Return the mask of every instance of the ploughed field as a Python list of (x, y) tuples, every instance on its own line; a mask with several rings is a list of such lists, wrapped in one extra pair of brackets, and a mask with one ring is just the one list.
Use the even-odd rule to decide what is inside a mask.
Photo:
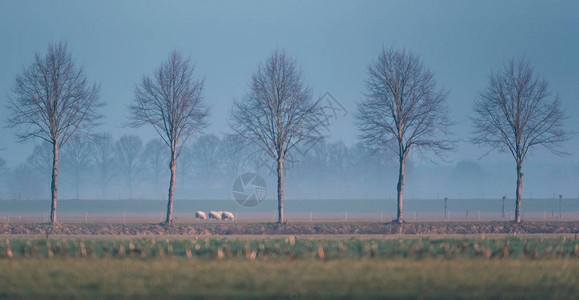
[(439, 299), (487, 299), (510, 298), (549, 299), (579, 299), (579, 240), (575, 234), (555, 235), (504, 235), (497, 237), (482, 235), (468, 237), (366, 235), (301, 235), (282, 236), (138, 236), (39, 236), (35, 237), (4, 235), (0, 241), (0, 299), (213, 299), (243, 298), (260, 299), (348, 299), (352, 298)]
[(17, 235), (21, 234), (44, 235), (260, 235), (293, 234), (297, 235), (306, 234), (462, 234), (570, 234), (579, 233), (579, 221), (528, 221), (518, 224), (506, 221), (493, 221), (411, 222), (401, 224), (378, 222), (301, 222), (281, 224), (273, 223), (248, 223), (224, 222), (177, 223), (173, 225), (167, 225), (155, 223), (139, 223), (121, 224), (99, 223), (67, 223), (54, 225), (39, 223), (20, 223), (0, 224), (0, 234)]

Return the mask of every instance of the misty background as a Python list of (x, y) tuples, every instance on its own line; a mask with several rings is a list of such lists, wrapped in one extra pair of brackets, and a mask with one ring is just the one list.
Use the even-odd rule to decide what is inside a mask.
[[(230, 131), (227, 122), (233, 100), (244, 96), (252, 72), (274, 49), (283, 49), (301, 65), (305, 79), (313, 89), (315, 97), (325, 104), (329, 116), (325, 142), (300, 148), (286, 164), (285, 191), (286, 199), (392, 199), (396, 198), (397, 162), (389, 153), (371, 153), (358, 143), (354, 116), (357, 101), (364, 98), (366, 68), (384, 45), (408, 49), (419, 55), (434, 73), (439, 85), (451, 91), (448, 100), (450, 113), (456, 124), (452, 129), (459, 141), (455, 150), (443, 158), (411, 156), (408, 164), (405, 191), (405, 199), (451, 199), (515, 198), (515, 163), (509, 153), (491, 153), (470, 144), (472, 104), (478, 93), (486, 87), (489, 73), (513, 56), (526, 56), (538, 75), (546, 79), (570, 116), (565, 125), (571, 132), (579, 131), (579, 56), (579, 6), (577, 2), (503, 1), (421, 1), (399, 2), (380, 1), (252, 2), (223, 1), (219, 3), (178, 1), (169, 2), (137, 1), (80, 3), (73, 1), (42, 2), (38, 1), (15, 2), (1, 1), (0, 6), (0, 104), (0, 118), (5, 126), (7, 97), (14, 85), (15, 76), (31, 63), (35, 53), (43, 54), (49, 42), (66, 41), (78, 65), (83, 67), (90, 81), (101, 85), (101, 98), (105, 103), (103, 124), (95, 130), (109, 135), (98, 144), (81, 140), (69, 143), (62, 148), (59, 193), (63, 199), (166, 199), (169, 177), (167, 146), (161, 144), (152, 128), (135, 129), (126, 127), (129, 103), (133, 100), (135, 84), (146, 74), (151, 74), (174, 48), (190, 56), (196, 67), (196, 75), (205, 79), (205, 99), (211, 106), (210, 127), (189, 143), (177, 166), (176, 199), (231, 199), (231, 187), (236, 177), (247, 171), (257, 172), (265, 179), (269, 188), (266, 199), (275, 199), (275, 174), (270, 168), (274, 162), (251, 147), (238, 152), (227, 135)], [(19, 144), (10, 130), (2, 126), (0, 134), (0, 199), (48, 199), (50, 190), (50, 148), (42, 142)], [(575, 136), (564, 148), (570, 155), (558, 157), (542, 149), (535, 149), (524, 164), (523, 198), (579, 198), (579, 141)]]

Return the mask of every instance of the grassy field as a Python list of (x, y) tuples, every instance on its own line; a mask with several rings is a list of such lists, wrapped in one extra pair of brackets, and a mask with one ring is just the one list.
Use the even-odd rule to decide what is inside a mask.
[(4, 260), (0, 262), (0, 297), (8, 299), (21, 298), (130, 299), (154, 299), (229, 298), (266, 298), (289, 299), (324, 298), (329, 299), (352, 298), (429, 298), (452, 299), (468, 298), (491, 299), (497, 298), (572, 299), (579, 297), (579, 263), (576, 259), (522, 260), (495, 260), (467, 259), (447, 260), (441, 259), (407, 260), (370, 259), (298, 260), (258, 260), (254, 261), (233, 259), (209, 260), (176, 258), (172, 259), (156, 259), (144, 261), (131, 259), (89, 259), (85, 260), (62, 258), (49, 260), (36, 258), (21, 260)]
[(452, 234), (572, 234), (579, 233), (579, 221), (527, 221), (520, 223), (515, 223), (508, 221), (447, 221), (440, 220), (429, 222), (407, 222), (403, 224), (388, 222), (291, 222), (284, 224), (261, 222), (253, 222), (249, 223), (220, 221), (214, 222), (177, 223), (173, 225), (168, 225), (157, 223), (62, 223), (55, 225), (44, 223), (20, 223), (0, 224), (0, 234), (13, 235), (191, 235), (273, 235), (340, 234), (424, 234), (429, 235)]
[(503, 236), (499, 238), (485, 238), (484, 236), (467, 238), (416, 237), (390, 238), (386, 235), (381, 238), (359, 238), (352, 234), (349, 238), (335, 238), (328, 235), (319, 237), (313, 236), (306, 237), (290, 236), (273, 238), (256, 236), (247, 238), (209, 237), (201, 238), (195, 237), (191, 238), (133, 237), (124, 236), (112, 237), (63, 237), (49, 238), (10, 237), (0, 242), (0, 258), (24, 259), (31, 258), (127, 258), (150, 259), (172, 257), (197, 258), (204, 259), (236, 258), (253, 260), (258, 259), (278, 259), (283, 258), (296, 259), (381, 258), (393, 259), (400, 258), (416, 259), (433, 258), (455, 259), (459, 258), (514, 259), (526, 258), (531, 259), (579, 258), (579, 241), (576, 236), (551, 236), (527, 237)]
[(457, 238), (370, 238), (294, 237), (195, 238), (125, 237), (64, 237), (50, 238), (4, 237), (0, 243), (0, 299), (190, 299), (194, 298), (333, 299), (359, 298), (490, 299), (524, 298), (529, 299), (579, 299), (579, 240), (572, 236), (545, 237)]

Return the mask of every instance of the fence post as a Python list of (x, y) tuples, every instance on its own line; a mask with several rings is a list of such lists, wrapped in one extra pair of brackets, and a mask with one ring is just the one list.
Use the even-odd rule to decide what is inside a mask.
[(559, 195), (559, 219), (563, 218), (562, 217), (562, 195)]

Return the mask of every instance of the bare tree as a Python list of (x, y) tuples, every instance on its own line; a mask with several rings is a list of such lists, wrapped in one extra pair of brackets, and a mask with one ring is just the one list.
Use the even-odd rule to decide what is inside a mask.
[(7, 186), (9, 194), (14, 195), (12, 196), (19, 200), (22, 199), (39, 199), (43, 191), (40, 187), (42, 180), (38, 173), (31, 168), (28, 164), (21, 163), (13, 168), (12, 169), (7, 180)]
[(366, 82), (366, 99), (358, 104), (357, 125), (361, 133), (359, 138), (367, 145), (378, 149), (392, 151), (399, 159), (399, 172), (397, 188), (397, 223), (403, 222), (403, 196), (405, 176), (405, 166), (409, 153), (413, 148), (420, 152), (431, 151), (438, 155), (442, 155), (444, 151), (452, 148), (452, 142), (448, 137), (448, 128), (452, 123), (449, 118), (446, 104), (447, 92), (437, 86), (433, 73), (425, 66), (419, 57), (406, 50), (401, 51), (392, 49), (382, 49), (377, 59), (368, 66), (368, 78)]
[[(349, 189), (357, 194), (357, 197), (367, 198), (373, 194), (385, 196), (387, 192), (384, 182), (388, 181), (391, 182), (393, 178), (392, 174), (383, 171), (394, 168), (397, 162), (393, 164), (391, 155), (385, 151), (378, 151), (369, 147), (361, 142), (352, 145), (348, 152), (347, 167), (350, 175), (345, 177), (351, 179), (344, 185), (349, 186)], [(390, 193), (387, 197), (390, 198)]]
[(112, 135), (107, 133), (98, 136), (94, 139), (91, 145), (91, 153), (95, 167), (94, 170), (98, 179), (98, 184), (101, 189), (101, 196), (104, 200), (106, 197), (106, 190), (112, 180), (115, 176), (115, 172), (116, 168), (115, 163), (115, 150)]
[(264, 64), (260, 64), (251, 79), (249, 91), (242, 100), (234, 102), (230, 120), (230, 126), (237, 136), (257, 145), (268, 155), (277, 162), (278, 223), (282, 223), (284, 219), (283, 210), (283, 163), (289, 152), (297, 145), (304, 143), (314, 143), (324, 138), (317, 129), (324, 124), (325, 118), (323, 111), (317, 104), (312, 101), (312, 91), (304, 82), (303, 76), (296, 63), (293, 59), (287, 57), (283, 51), (275, 51)]
[(184, 188), (195, 179), (196, 171), (197, 170), (193, 170), (194, 166), (193, 165), (193, 156), (192, 149), (193, 147), (190, 142), (189, 147), (185, 146), (182, 149), (180, 156), (179, 155), (180, 168), (176, 170), (176, 175), (180, 180), (180, 185)]
[(137, 135), (123, 135), (115, 144), (115, 161), (117, 162), (118, 168), (122, 176), (129, 191), (129, 199), (133, 199), (133, 189), (136, 181), (141, 176), (142, 164), (139, 158), (142, 148), (142, 140)]
[(239, 176), (244, 168), (250, 163), (251, 151), (248, 147), (243, 147), (243, 141), (239, 140), (236, 136), (226, 135), (222, 138), (217, 150), (221, 168), (225, 179), (232, 180)]
[(191, 162), (196, 172), (197, 177), (208, 187), (217, 177), (220, 171), (220, 153), (218, 152), (220, 143), (220, 139), (214, 134), (207, 134), (199, 137), (193, 144), (191, 150)]
[(159, 176), (167, 165), (167, 155), (166, 151), (167, 149), (163, 141), (159, 139), (152, 139), (145, 145), (145, 149), (143, 152), (143, 160), (145, 167), (149, 174), (154, 186), (155, 196), (156, 198), (158, 195)]
[(51, 144), (41, 140), (41, 143), (34, 146), (32, 154), (27, 157), (26, 162), (37, 174), (47, 180), (47, 188), (51, 181), (51, 174), (53, 166), (53, 147)]
[(553, 96), (549, 89), (547, 81), (536, 76), (530, 63), (525, 58), (513, 58), (498, 71), (491, 72), (488, 85), (485, 91), (481, 92), (475, 102), (475, 116), (473, 117), (474, 135), (472, 142), (490, 147), (490, 151), (497, 150), (510, 152), (516, 162), (517, 178), (515, 213), (515, 222), (521, 222), (521, 212), (523, 173), (522, 169), (524, 160), (531, 149), (535, 146), (542, 146), (556, 154), (563, 154), (560, 149), (562, 143), (570, 138), (570, 134), (563, 129), (563, 123), (566, 117), (560, 106), (558, 96)]
[(30, 66), (24, 68), (21, 74), (16, 77), (16, 83), (13, 89), (13, 96), (9, 96), (8, 111), (9, 109), (8, 127), (17, 129), (17, 138), (22, 142), (37, 138), (47, 141), (53, 146), (53, 161), (51, 191), (51, 223), (57, 223), (56, 211), (57, 207), (59, 149), (65, 145), (73, 136), (87, 134), (92, 127), (96, 125), (101, 116), (96, 110), (103, 105), (98, 99), (99, 87), (95, 85), (89, 86), (86, 76), (82, 68), (77, 67), (74, 60), (65, 43), (60, 42), (59, 44), (50, 44), (44, 58), (36, 53), (34, 61)]
[(144, 76), (140, 85), (136, 86), (134, 103), (129, 107), (132, 121), (129, 125), (137, 127), (147, 124), (151, 124), (171, 151), (169, 167), (171, 172), (169, 187), (166, 219), (165, 223), (173, 223), (173, 205), (176, 175), (176, 165), (183, 146), (193, 134), (207, 126), (207, 118), (209, 111), (203, 100), (204, 80), (194, 79), (194, 67), (190, 62), (190, 58), (184, 58), (178, 51), (173, 51), (167, 60), (157, 69), (152, 77)]
[[(339, 178), (343, 178), (346, 171), (346, 167), (348, 155), (348, 149), (346, 145), (341, 141), (333, 143), (327, 144), (327, 148), (329, 153), (328, 162), (328, 166), (329, 172), (332, 176), (330, 177)], [(340, 180), (336, 180), (336, 186), (342, 181)]]
[(62, 167), (64, 175), (64, 179), (70, 181), (74, 187), (76, 199), (80, 199), (80, 188), (84, 181), (85, 177), (88, 173), (92, 165), (91, 148), (90, 143), (84, 139), (72, 139), (67, 147), (62, 152), (62, 156), (64, 160)]

